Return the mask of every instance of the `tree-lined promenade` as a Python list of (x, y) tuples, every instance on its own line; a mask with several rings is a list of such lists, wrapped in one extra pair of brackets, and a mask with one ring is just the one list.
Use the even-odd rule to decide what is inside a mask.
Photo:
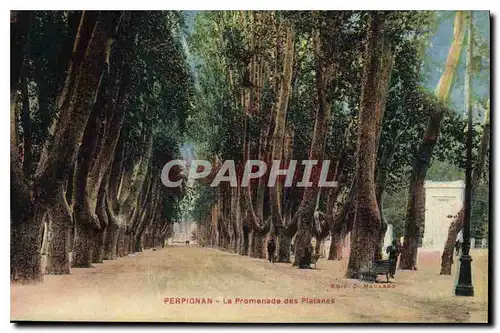
[[(143, 249), (163, 244), (175, 218), (176, 206), (183, 190), (163, 187), (158, 176), (164, 164), (179, 155), (177, 145), (185, 129), (185, 123), (193, 93), (192, 81), (179, 35), (182, 29), (182, 14), (177, 12), (148, 12), (94, 11), (76, 12), (51, 11), (47, 12), (11, 12), (11, 281), (25, 283), (42, 281), (43, 274), (70, 274), (69, 254), (72, 253), (72, 267), (89, 267), (104, 260), (112, 260)], [(47, 254), (47, 268), (42, 272), (41, 259), (42, 243)]]
[[(312, 251), (318, 255), (327, 236), (332, 238), (327, 265), (331, 275), (357, 280), (381, 257), (387, 222), (395, 226), (394, 238), (405, 236), (399, 268), (417, 274), (418, 245), (425, 230), (424, 218), (425, 198), (423, 185), (435, 165), (441, 164), (445, 177), (462, 177), (465, 147), (465, 121), (452, 97), (460, 85), (471, 86), (466, 102), (475, 112), (473, 228), (487, 237), (489, 146), (489, 95), (478, 88), (489, 79), (489, 36), (483, 34), (484, 13), (463, 12), (399, 11), (211, 11), (194, 13), (169, 11), (45, 11), (11, 12), (11, 283), (41, 283), (45, 275), (66, 275), (114, 260), (118, 266), (133, 262), (132, 254), (164, 246), (177, 221), (196, 220), (198, 245), (232, 252), (237, 265), (250, 262), (247, 257), (266, 259), (265, 243), (274, 239), (277, 262), (296, 267)], [(451, 249), (464, 220), (461, 212), (452, 224), (443, 251), (441, 274), (450, 276), (453, 260)], [(447, 20), (452, 31), (438, 50), (447, 57), (434, 59), (427, 52), (438, 27)], [(201, 177), (193, 182), (176, 160), (205, 160), (211, 168), (194, 169)], [(250, 161), (260, 161), (269, 167), (258, 171), (244, 166)], [(431, 89), (422, 78), (438, 72), (439, 76)], [(294, 165), (294, 172), (279, 174), (278, 169), (292, 168), (293, 161), (319, 161)], [(341, 252), (347, 237), (351, 237), (349, 256)], [(462, 55), (469, 49), (472, 56), (465, 64)], [(177, 186), (165, 186), (165, 178)], [(268, 265), (263, 259), (251, 262)], [(336, 186), (320, 186), (328, 181)]]
[[(425, 202), (424, 182), (429, 176), (428, 171), (439, 160), (445, 180), (463, 179), (463, 173), (453, 174), (453, 170), (464, 170), (465, 122), (451, 98), (454, 91), (465, 84), (462, 75), (466, 66), (471, 80), (488, 72), (489, 59), (477, 21), (470, 23), (476, 13), (456, 12), (439, 15), (433, 12), (261, 12), (234, 11), (201, 13), (195, 16), (190, 43), (197, 70), (197, 102), (192, 119), (195, 158), (211, 161), (211, 172), (187, 194), (192, 215), (198, 224), (196, 236), (198, 243), (257, 258), (266, 258), (265, 243), (274, 238), (277, 244), (277, 261), (297, 265), (315, 238), (315, 253), (320, 253), (324, 238), (332, 238), (328, 260), (340, 260), (346, 257), (342, 252), (346, 239), (350, 234), (350, 251), (346, 277), (356, 278), (371, 268), (374, 260), (382, 258), (382, 241), (389, 223), (396, 227), (395, 238), (405, 237), (399, 269), (417, 270), (418, 245), (423, 237)], [(477, 89), (475, 97), (466, 101), (475, 109), (476, 176), (484, 193), (488, 179), (485, 173), (489, 157), (489, 95)], [(293, 172), (276, 177), (275, 169), (271, 168), (247, 185), (244, 166), (250, 159), (287, 169), (294, 160), (330, 161), (326, 179), (335, 181), (336, 187), (326, 188), (318, 185), (322, 165), (297, 165)], [(449, 20), (451, 32), (438, 51), (446, 56), (438, 60), (427, 54), (435, 28), (441, 24), (440, 20)], [(441, 274), (451, 274), (452, 249), (464, 215), (458, 214), (450, 229), (442, 260)], [(484, 210), (485, 198), (482, 193), (473, 204), (477, 209), (472, 221), (476, 231), (485, 234), (488, 218)], [(235, 162), (237, 183), (215, 181), (232, 174), (226, 165), (227, 159)], [(465, 64), (461, 57), (474, 44), (476, 48), (474, 64)], [(433, 76), (439, 73), (431, 90), (422, 84), (424, 75)], [(302, 187), (303, 176), (308, 174), (313, 187)], [(435, 168), (429, 177), (435, 177)]]
[(13, 285), (11, 295), (11, 320), (26, 320), (129, 321), (180, 322), (287, 322), (360, 323), (399, 322), (440, 323), (487, 322), (488, 278), (483, 272), (487, 270), (487, 250), (473, 250), (474, 263), (473, 268), (475, 295), (472, 299), (453, 296), (453, 283), (456, 278), (457, 267), (454, 263), (451, 276), (437, 274), (440, 259), (438, 253), (420, 253), (418, 272), (400, 271), (390, 283), (370, 283), (344, 278), (347, 259), (336, 261), (320, 260), (316, 270), (301, 270), (284, 263), (272, 263), (210, 248), (188, 247), (180, 245), (154, 251), (146, 250), (139, 254), (97, 264), (92, 268), (74, 268), (71, 275), (46, 276), (43, 285)]

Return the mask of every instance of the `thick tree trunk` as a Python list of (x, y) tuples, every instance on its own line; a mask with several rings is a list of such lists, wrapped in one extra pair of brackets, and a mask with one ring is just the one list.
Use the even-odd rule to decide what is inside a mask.
[(332, 233), (331, 236), (331, 243), (329, 251), (328, 260), (342, 260), (343, 256), (343, 245), (344, 239), (345, 237), (340, 233)]
[(15, 223), (11, 223), (11, 239), (10, 250), (11, 272), (11, 282), (26, 284), (42, 282), (43, 276), (41, 261), (41, 234), (43, 211), (36, 210), (33, 203), (29, 202), (25, 207), (26, 211), (20, 220)]
[[(148, 177), (147, 186), (144, 186), (142, 200), (139, 200), (139, 206), (136, 206), (136, 219), (133, 223), (132, 229), (134, 233), (131, 237), (131, 252), (141, 252), (143, 247), (143, 240), (144, 232), (148, 229), (149, 225), (155, 216), (159, 194), (156, 180), (152, 181), (152, 172), (150, 172)], [(139, 210), (142, 209), (142, 212)]]
[[(142, 252), (143, 250), (143, 235), (148, 225), (151, 221), (152, 217), (151, 216), (151, 211), (156, 208), (151, 207), (147, 207), (149, 208), (144, 209), (143, 215), (141, 216), (141, 220), (135, 234), (134, 243), (134, 252)], [(154, 204), (149, 204), (152, 205)]]
[(312, 228), (312, 221), (304, 222), (307, 218), (312, 220), (312, 208), (309, 211), (305, 211), (303, 216), (299, 220), (298, 222), (297, 233), (295, 237), (294, 247), (295, 245), (294, 253), (294, 257), (293, 266), (297, 266), (304, 255), (307, 247), (311, 245), (312, 235), (313, 237)]
[[(400, 264), (400, 269), (416, 269), (416, 262), (418, 254), (418, 245), (424, 221), (425, 199), (424, 185), (427, 169), (431, 160), (433, 151), (437, 141), (444, 112), (438, 105), (429, 118), (429, 120), (426, 131), (415, 160), (410, 181), (409, 196), (409, 201), (407, 207), (404, 241)], [(458, 65), (463, 45), (464, 33), (464, 13), (459, 11), (456, 14), (453, 39), (446, 62), (445, 69), (441, 77), (436, 90), (436, 94), (439, 102), (444, 104), (447, 102), (456, 69)]]
[(321, 32), (316, 30), (313, 37), (315, 52), (314, 59), (315, 63), (316, 89), (318, 100), (318, 107), (316, 112), (315, 123), (312, 140), (309, 153), (309, 160), (316, 160), (321, 162), (312, 167), (310, 181), (314, 186), (305, 187), (301, 203), (290, 224), (299, 223), (295, 243), (295, 256), (293, 265), (296, 266), (304, 255), (306, 247), (310, 246), (312, 234), (314, 207), (314, 200), (316, 197), (321, 165), (323, 158), (326, 141), (328, 125), (331, 117), (331, 106), (330, 104), (331, 94), (328, 92), (332, 89), (331, 84), (333, 76), (333, 68), (334, 60), (330, 59), (326, 60), (325, 53), (325, 46), (329, 44), (324, 43)]
[(116, 247), (116, 255), (118, 258), (126, 256), (125, 255), (126, 238), (125, 231), (125, 226), (121, 225), (120, 225), (118, 229), (118, 233)]
[(124, 141), (121, 135), (119, 139), (110, 168), (108, 184), (106, 189), (105, 204), (108, 224), (106, 228), (106, 233), (104, 243), (104, 260), (113, 260), (117, 259), (117, 253), (118, 233), (119, 227), (122, 223), (119, 216), (114, 212), (119, 210), (118, 191), (123, 172), (124, 146)]
[[(387, 230), (388, 225), (383, 216), (383, 199), (387, 177), (395, 151), (393, 142), (393, 145), (386, 148), (382, 153), (382, 163), (379, 164), (379, 168), (376, 172), (376, 186), (375, 190), (377, 203), (381, 218), (381, 227), (378, 234), (379, 241), (377, 242), (375, 252), (375, 257), (377, 260), (381, 260), (385, 234)], [(381, 82), (385, 82), (389, 83), (381, 88), (379, 101), (377, 106), (380, 108), (381, 115), (378, 120), (377, 127), (376, 147), (379, 147), (380, 143), (380, 136), (382, 128), (382, 122), (385, 111), (386, 102), (393, 62), (392, 55), (389, 54), (386, 58), (389, 64), (383, 65), (381, 76)], [(397, 141), (398, 136), (397, 134), (393, 141)], [(389, 50), (384, 50), (383, 52), (389, 52)]]
[(72, 256), (72, 267), (85, 268), (89, 268), (93, 267), (92, 265), (93, 239), (95, 233), (94, 229), (86, 225), (76, 223), (75, 232), (74, 246)]
[[(265, 173), (267, 174), (259, 178), (256, 194), (256, 200), (255, 209), (252, 199), (252, 189), (250, 183), (246, 188), (245, 194), (246, 204), (248, 211), (246, 219), (249, 223), (250, 233), (249, 256), (256, 258), (265, 259), (266, 255), (264, 249), (264, 241), (270, 227), (270, 218), (264, 221), (264, 203), (266, 184), (269, 173)], [(266, 141), (264, 138), (264, 129), (261, 133), (261, 139), (259, 145), (259, 159), (263, 159), (266, 160)], [(250, 156), (249, 145), (248, 141), (245, 145), (246, 157)]]
[(130, 240), (130, 241), (127, 242), (127, 248), (129, 253), (140, 252), (142, 251), (142, 247), (138, 247), (141, 248), (138, 250), (136, 249), (137, 247), (136, 245), (138, 241), (139, 243), (141, 238), (136, 232), (132, 232), (127, 235)]
[(254, 231), (251, 234), (251, 246), (250, 257), (256, 258), (263, 259), (265, 258), (264, 243), (264, 237), (266, 237), (258, 232)]
[[(90, 25), (93, 34), (87, 38), (81, 38), (84, 30), (90, 28), (83, 23), (88, 22), (83, 15), (73, 50), (75, 55), (84, 54), (76, 69), (76, 58), (70, 63), (65, 86), (62, 90), (58, 103), (58, 116), (51, 128), (51, 135), (45, 143), (35, 175), (33, 190), (23, 203), (14, 197), (14, 201), (25, 209), (35, 202), (38, 207), (36, 211), (44, 211), (58, 200), (57, 192), (65, 182), (75, 159), (76, 153), (82, 138), (84, 129), (95, 101), (95, 97), (99, 88), (103, 70), (103, 65), (110, 51), (110, 44), (108, 39), (114, 34), (121, 18), (122, 12), (109, 11), (101, 13), (95, 24)], [(19, 279), (36, 281), (40, 281), (41, 263), (39, 256), (39, 244), (36, 244), (38, 249), (34, 249), (33, 240), (40, 236), (34, 231), (40, 231), (40, 220), (36, 213), (26, 220), (13, 213), (12, 239), (17, 244), (10, 249), (17, 252), (11, 259), (11, 280)], [(13, 181), (14, 188), (13, 192), (17, 193), (17, 185), (22, 182)], [(40, 264), (37, 268), (30, 267), (32, 264)], [(21, 229), (25, 232), (16, 235)], [(34, 208), (27, 210), (35, 212)], [(26, 264), (19, 264), (22, 260)], [(29, 222), (31, 226), (24, 224)]]
[[(97, 108), (94, 108), (89, 118), (83, 137), (83, 141), (79, 151), (74, 175), (75, 193), (74, 213), (76, 226), (75, 233), (75, 241), (72, 253), (73, 255), (73, 267), (91, 267), (92, 257), (92, 250), (94, 246), (94, 237), (97, 233), (99, 226), (98, 218), (94, 209), (95, 205), (92, 198), (88, 196), (88, 186), (90, 162), (95, 155), (98, 143), (101, 123), (102, 119)], [(83, 238), (88, 237), (88, 239)]]
[[(129, 247), (134, 242), (130, 243), (130, 236), (127, 232), (127, 225), (131, 226), (130, 215), (134, 213), (133, 208), (136, 204), (148, 174), (148, 168), (151, 162), (151, 158), (153, 142), (150, 127), (146, 131), (148, 137), (144, 143), (145, 156), (142, 156), (131, 169), (137, 168), (137, 173), (129, 175), (121, 172), (123, 160), (123, 145), (117, 148), (111, 170), (107, 200), (108, 226), (109, 230), (105, 242), (105, 252), (104, 257), (108, 260), (118, 257), (123, 257), (129, 253)], [(116, 173), (123, 174), (117, 177)], [(120, 185), (120, 191), (117, 190)]]
[[(286, 41), (284, 53), (283, 78), (280, 86), (279, 97), (277, 102), (274, 132), (272, 140), (272, 144), (271, 161), (280, 161), (280, 167), (282, 159), (285, 133), (286, 116), (288, 107), (288, 103), (291, 89), (294, 52), (294, 32), (292, 27), (288, 27), (286, 34)], [(279, 235), (284, 227), (281, 209), (281, 198), (280, 183), (277, 179), (277, 182), (273, 188), (270, 188), (271, 210), (273, 232), (277, 235)]]
[(345, 236), (352, 231), (352, 227), (354, 223), (354, 219), (356, 196), (357, 189), (356, 186), (356, 178), (352, 182), (349, 192), (339, 212), (337, 212), (331, 226), (331, 243), (328, 260), (341, 260), (343, 255), (342, 250), (343, 249)]
[(62, 187), (59, 194), (60, 198), (53, 207), (49, 208), (49, 232), (46, 274), (52, 274), (56, 275), (65, 274), (70, 274), (70, 266), (68, 249), (69, 247), (68, 241), (70, 232), (73, 225), (72, 212), (66, 200), (65, 194)]
[(109, 178), (109, 172), (107, 172), (100, 189), (97, 200), (97, 209), (96, 213), (101, 227), (101, 230), (97, 232), (94, 241), (93, 255), (92, 262), (95, 263), (102, 263), (104, 258), (104, 247), (106, 238), (107, 228), (109, 221), (108, 215), (106, 211), (106, 197)]
[(11, 213), (10, 276), (11, 282), (26, 283), (35, 283), (43, 281), (43, 275), (41, 267), (41, 253), (40, 253), (42, 218), (45, 211), (41, 209), (37, 209), (35, 199), (30, 193), (21, 165), (17, 139), (18, 135), (16, 126), (18, 90), (24, 61), (25, 47), (31, 25), (32, 12), (26, 11), (11, 11), (11, 17), (10, 30), (11, 34), (10, 55), (11, 62), (10, 71), (11, 121), (10, 126), (10, 134), (11, 138), (10, 147), (11, 182)]
[(291, 263), (291, 251), (292, 237), (290, 237), (284, 234), (282, 234), (278, 236), (278, 257), (277, 262), (287, 263)]
[(129, 233), (128, 235), (126, 231), (125, 230), (123, 247), (122, 252), (123, 250), (122, 256), (124, 257), (134, 253), (135, 247), (135, 238), (133, 238)]
[(321, 240), (316, 239), (316, 243), (315, 245), (314, 252), (315, 254), (319, 254), (321, 257), (325, 257), (323, 255), (323, 250), (322, 252), (323, 246), (323, 241)]
[(142, 252), (143, 250), (143, 238), (144, 238), (142, 234), (136, 234), (134, 240), (133, 245), (134, 243), (134, 251), (132, 252)]
[(372, 12), (368, 34), (365, 54), (366, 64), (364, 68), (359, 119), (358, 143), (356, 161), (356, 194), (354, 226), (351, 235), (351, 250), (346, 274), (347, 278), (358, 278), (361, 273), (369, 270), (375, 257), (375, 249), (377, 244), (381, 221), (375, 193), (375, 169), (377, 145), (377, 134), (381, 123), (383, 99), (385, 99), (390, 75), (384, 75), (387, 66), (392, 66), (392, 57), (388, 41), (384, 34), (384, 23), (380, 13)]
[(105, 231), (99, 230), (101, 231), (96, 231), (92, 240), (92, 263), (102, 263), (104, 258), (104, 247)]
[(291, 263), (291, 246), (293, 237), (297, 231), (298, 223), (288, 226), (278, 237), (278, 253), (277, 262)]
[(241, 187), (240, 186), (231, 189), (231, 207), (232, 225), (233, 237), (232, 248), (233, 252), (237, 253), (241, 253), (242, 232), (241, 209), (240, 202), (241, 204), (240, 192), (241, 194)]
[(414, 168), (417, 173), (413, 173), (410, 182), (409, 195), (410, 199), (408, 203), (405, 227), (404, 240), (400, 262), (399, 269), (416, 270), (417, 266), (418, 248), (418, 244), (422, 236), (422, 230), (424, 225), (425, 203), (424, 180), (426, 174), (422, 175), (422, 168), (427, 169), (429, 163), (424, 163), (427, 164), (418, 170)]
[(455, 243), (459, 232), (463, 227), (463, 223), (464, 211), (465, 210), (461, 209), (457, 216), (450, 225), (448, 233), (447, 241), (446, 241), (441, 259), (441, 266), (440, 275), (451, 275), (451, 269), (453, 262), (453, 256), (455, 248)]
[(116, 249), (117, 251), (118, 233), (119, 225), (115, 219), (110, 219), (106, 232), (104, 244), (104, 253), (103, 260), (113, 260), (117, 259), (117, 254)]

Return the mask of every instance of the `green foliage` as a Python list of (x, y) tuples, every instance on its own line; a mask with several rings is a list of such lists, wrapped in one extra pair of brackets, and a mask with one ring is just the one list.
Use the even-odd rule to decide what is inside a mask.
[(75, 21), (78, 25), (80, 12), (46, 11), (36, 11), (33, 15), (33, 22), (28, 39), (26, 51), (24, 74), (29, 82), (31, 127), (34, 161), (38, 160), (43, 144), (47, 137), (49, 129), (56, 114), (56, 99), (65, 79), (69, 56), (76, 32)]
[(216, 202), (216, 197), (215, 188), (207, 186), (203, 186), (199, 184), (196, 184), (192, 192), (194, 195), (193, 199), (193, 203), (190, 208), (189, 212), (194, 220), (200, 223), (211, 222), (210, 218), (211, 208)]
[[(125, 58), (125, 66), (131, 70), (131, 91), (127, 106), (127, 116), (125, 120), (125, 131), (127, 135), (127, 141), (130, 152), (127, 156), (135, 158), (142, 153), (141, 148), (137, 143), (144, 141), (143, 135), (149, 123), (153, 123), (154, 140), (182, 142), (186, 127), (186, 123), (192, 108), (191, 101), (193, 97), (193, 82), (182, 42), (181, 28), (183, 23), (182, 18), (177, 12), (163, 11), (145, 12), (130, 12), (122, 26), (122, 39), (117, 42), (127, 44), (132, 43), (133, 51), (130, 56)], [(123, 52), (122, 48), (117, 47), (115, 53)]]
[(489, 208), (489, 186), (488, 182), (478, 184), (473, 195), (472, 207), (471, 208), (471, 237), (475, 238), (477, 243), (483, 238), (488, 238), (489, 228), (490, 209)]
[[(237, 105), (233, 88), (241, 83), (251, 56), (258, 55), (266, 63), (281, 69), (282, 63), (281, 53), (274, 50), (282, 48), (284, 39), (283, 26), (292, 25), (295, 32), (292, 89), (288, 106), (286, 125), (288, 133), (293, 133), (293, 159), (307, 159), (311, 142), (317, 105), (316, 74), (313, 34), (316, 30), (322, 38), (323, 60), (336, 62), (335, 72), (327, 93), (332, 112), (325, 151), (327, 158), (334, 160), (341, 159), (345, 185), (349, 187), (354, 166), (357, 135), (357, 118), (361, 88), (362, 63), (369, 12), (359, 11), (301, 11), (260, 13), (227, 11), (223, 12), (200, 12), (195, 16), (193, 30), (188, 40), (196, 73), (195, 111), (188, 122), (192, 129), (190, 137), (200, 156), (239, 160), (242, 154), (244, 113)], [(428, 11), (409, 12), (391, 11), (380, 13), (384, 18), (386, 32), (390, 40), (394, 61), (377, 156), (377, 171), (384, 170), (387, 175), (384, 185), (387, 195), (384, 200), (384, 217), (395, 226), (396, 233), (402, 234), (410, 172), (431, 113), (445, 112), (443, 125), (428, 176), (441, 181), (463, 179), (464, 138), (464, 121), (451, 107), (439, 104), (428, 86), (423, 86), (429, 65), (424, 55), (426, 50), (432, 46), (431, 39), (447, 19), (440, 13)], [(268, 116), (276, 102), (272, 76), (262, 87), (262, 113), (249, 118), (249, 137), (258, 138), (260, 129), (269, 122)], [(263, 41), (264, 47), (256, 47), (251, 36)], [(199, 187), (198, 198), (203, 198), (207, 189)], [(476, 127), (476, 139), (482, 130), (479, 123)], [(258, 17), (260, 24), (252, 24)]]
[(382, 211), (384, 218), (388, 224), (392, 224), (394, 237), (398, 238), (404, 236), (404, 230), (405, 225), (404, 222), (406, 215), (406, 210), (408, 198), (408, 188), (399, 188), (384, 196), (383, 201), (383, 211)]

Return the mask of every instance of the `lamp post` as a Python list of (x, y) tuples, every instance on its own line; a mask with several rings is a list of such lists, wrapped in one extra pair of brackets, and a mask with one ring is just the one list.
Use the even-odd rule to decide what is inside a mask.
[(471, 92), (471, 81), (472, 41), (472, 11), (469, 11), (469, 18), (468, 40), (467, 57), (467, 63), (465, 89), (466, 109), (468, 116), (468, 124), (466, 150), (465, 192), (464, 205), (464, 216), (462, 254), (460, 260), (460, 265), (459, 278), (455, 290), (455, 296), (474, 296), (474, 289), (472, 283), (472, 278), (471, 265), (472, 259), (469, 253), (470, 249), (470, 219), (471, 211), (472, 189), (472, 129), (472, 121)]

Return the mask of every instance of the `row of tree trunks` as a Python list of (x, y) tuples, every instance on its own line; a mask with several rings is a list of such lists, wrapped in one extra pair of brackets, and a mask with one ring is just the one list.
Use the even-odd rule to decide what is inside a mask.
[[(399, 268), (402, 269), (415, 270), (417, 265), (418, 247), (423, 227), (425, 210), (425, 201), (424, 182), (426, 175), (439, 134), (444, 115), (444, 111), (442, 107), (436, 106), (429, 118), (428, 124), (422, 141), (416, 155), (410, 179), (409, 194), (409, 199), (407, 208), (403, 248)], [(436, 88), (436, 95), (439, 102), (445, 105), (448, 100), (449, 94), (462, 51), (463, 47), (464, 33), (465, 27), (464, 12), (457, 11), (454, 26), (454, 35), (453, 39), (446, 62), (445, 69)]]
[(348, 193), (339, 211), (335, 215), (331, 228), (331, 247), (330, 245), (328, 260), (342, 260), (344, 243), (347, 234), (351, 232), (354, 222), (354, 218), (356, 194), (356, 179), (354, 179), (351, 185)]
[[(134, 154), (135, 143), (125, 143), (122, 126), (130, 105), (130, 95), (135, 87), (129, 65), (135, 54), (136, 32), (132, 35), (128, 29), (118, 29), (123, 15), (121, 11), (87, 12), (71, 12), (67, 15), (69, 30), (76, 25), (74, 33), (68, 32), (71, 43), (61, 48), (60, 71), (66, 75), (52, 88), (38, 92), (41, 117), (51, 118), (47, 100), (55, 98), (55, 91), (60, 90), (56, 103), (56, 117), (46, 136), (39, 161), (33, 161), (31, 136), (30, 101), (28, 94), (32, 88), (22, 67), (25, 60), (24, 47), (30, 24), (30, 12), (12, 13), (11, 18), (13, 66), (11, 88), (11, 136), (12, 191), (11, 246), (11, 282), (41, 282), (43, 274), (70, 274), (70, 256), (72, 267), (89, 267), (106, 259), (112, 259), (161, 244), (172, 231), (167, 221), (158, 222), (163, 212), (160, 203), (163, 193), (156, 177), (159, 165), (153, 158), (153, 120), (156, 116), (146, 102), (140, 129), (142, 154)], [(25, 160), (19, 150), (18, 139), (28, 151)], [(46, 270), (42, 273), (41, 254), (48, 256)], [(40, 81), (40, 73), (34, 71), (34, 82)], [(15, 125), (18, 118), (22, 119), (22, 124)], [(22, 137), (17, 132), (17, 128), (22, 128)], [(24, 97), (20, 104), (17, 100), (18, 96)], [(131, 16), (126, 15), (127, 25)]]
[(91, 209), (92, 203), (87, 191), (93, 191), (94, 189), (87, 186), (91, 166), (89, 162), (95, 157), (100, 134), (100, 129), (103, 122), (102, 115), (96, 106), (92, 112), (87, 124), (83, 137), (82, 145), (80, 147), (78, 154), (74, 176), (75, 201), (74, 205), (75, 227), (75, 237), (73, 251), (73, 259), (72, 266), (82, 268), (92, 267), (92, 259), (93, 239), (100, 225), (94, 210)]
[(120, 137), (115, 151), (113, 160), (111, 164), (109, 178), (106, 193), (106, 211), (108, 218), (108, 223), (104, 243), (104, 260), (113, 260), (117, 258), (118, 238), (119, 231), (122, 224), (121, 217), (115, 213), (119, 208), (119, 202), (118, 197), (121, 180), (123, 176), (123, 167), (125, 143), (124, 142), (123, 137)]
[[(11, 172), (13, 201), (12, 208), (11, 249), (11, 281), (25, 283), (38, 282), (42, 280), (40, 244), (40, 232), (42, 225), (42, 218), (48, 210), (57, 211), (61, 198), (60, 192), (67, 180), (73, 164), (98, 92), (104, 71), (104, 64), (109, 58), (111, 47), (110, 39), (116, 32), (122, 13), (115, 11), (82, 14), (73, 49), (73, 56), (70, 61), (65, 83), (57, 102), (57, 118), (52, 125), (49, 136), (44, 145), (33, 180), (28, 182), (19, 165), (19, 154), (15, 149), (11, 160), (12, 168)], [(15, 76), (16, 85), (11, 85), (11, 96), (16, 97), (19, 75)], [(11, 144), (17, 145), (16, 141), (17, 135), (13, 119), (12, 140)], [(17, 57), (24, 60), (23, 48), (15, 47), (21, 50)], [(53, 214), (55, 220), (60, 218), (59, 214)], [(12, 116), (16, 119), (15, 107)], [(22, 38), (14, 38), (15, 41)]]
[[(74, 207), (76, 227), (75, 244), (73, 251), (73, 267), (91, 267), (92, 263), (102, 262), (101, 248), (106, 226), (109, 222), (103, 206), (104, 202), (104, 194), (107, 184), (103, 182), (105, 174), (109, 168), (117, 143), (125, 114), (124, 110), (125, 94), (128, 88), (129, 80), (121, 73), (123, 56), (116, 59), (119, 63), (113, 74), (105, 78), (95, 106), (87, 125), (79, 152), (75, 174), (75, 203)], [(122, 49), (119, 54), (124, 54)], [(119, 83), (123, 78), (123, 84)]]
[(17, 127), (16, 128), (17, 110), (18, 92), (23, 66), (25, 49), (32, 18), (30, 13), (26, 11), (12, 11), (10, 24), (11, 40), (10, 51), (11, 67), (10, 78), (11, 116), (10, 135), (11, 139), (10, 148), (11, 186), (11, 242), (10, 247), (11, 281), (25, 283), (42, 281), (41, 259), (39, 245), (41, 241), (40, 235), (41, 223), (44, 211), (36, 206), (34, 199), (30, 192), (20, 161)]
[[(285, 134), (286, 117), (288, 108), (288, 102), (290, 97), (292, 78), (292, 70), (294, 58), (294, 31), (292, 27), (287, 27), (284, 51), (283, 77), (280, 85), (280, 89), (277, 102), (274, 126), (274, 131), (272, 139), (271, 161), (279, 161), (280, 168), (285, 165), (282, 162), (283, 155)], [(281, 185), (283, 183), (278, 180), (275, 186), (270, 189), (272, 225), (274, 235), (279, 235), (284, 226), (281, 205), (282, 190)]]
[(384, 14), (372, 11), (371, 15), (364, 59), (365, 63), (363, 74), (358, 133), (358, 142), (355, 173), (356, 181), (356, 194), (353, 230), (351, 234), (351, 250), (346, 274), (347, 278), (359, 278), (359, 273), (370, 270), (375, 255), (381, 224), (380, 213), (375, 192), (375, 170), (378, 136), (381, 124), (392, 63), (391, 50), (385, 33)]
[[(335, 59), (330, 59), (326, 60), (325, 51), (327, 41), (322, 30), (314, 30), (313, 35), (314, 57), (316, 84), (316, 88), (318, 104), (316, 114), (313, 135), (310, 147), (308, 159), (323, 162), (328, 127), (331, 117), (330, 93), (328, 91), (334, 89), (331, 86), (334, 76)], [(310, 177), (310, 181), (314, 186), (305, 187), (300, 205), (290, 223), (298, 223), (297, 232), (295, 239), (295, 254), (293, 266), (298, 266), (299, 262), (305, 254), (306, 248), (310, 246), (313, 234), (313, 229), (314, 201), (318, 192), (318, 183), (320, 175), (321, 162), (312, 167)], [(328, 38), (332, 38), (331, 34), (335, 35), (338, 26), (333, 25), (330, 29)]]

